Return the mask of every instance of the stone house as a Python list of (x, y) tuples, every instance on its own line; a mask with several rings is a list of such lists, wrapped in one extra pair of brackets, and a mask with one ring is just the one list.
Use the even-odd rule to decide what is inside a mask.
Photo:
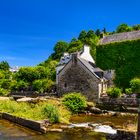
[(61, 96), (66, 93), (73, 92), (80, 92), (84, 95), (86, 96), (89, 101), (98, 101), (101, 95), (102, 94), (106, 92), (107, 88), (107, 80), (104, 76), (104, 71), (97, 67), (93, 58), (92, 57), (90, 53), (90, 47), (86, 45), (85, 44), (82, 50), (82, 51), (70, 54), (66, 53), (65, 52), (63, 57), (61, 57), (60, 62), (56, 68), (56, 81), (57, 89), (59, 96)]

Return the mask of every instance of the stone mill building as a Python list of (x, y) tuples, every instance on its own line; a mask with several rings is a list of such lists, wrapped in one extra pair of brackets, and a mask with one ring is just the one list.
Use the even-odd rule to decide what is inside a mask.
[(73, 54), (64, 53), (63, 57), (61, 57), (60, 61), (56, 69), (56, 79), (57, 89), (59, 96), (63, 96), (61, 95), (71, 92), (80, 92), (87, 97), (88, 100), (93, 101), (98, 101), (99, 98), (102, 93), (106, 92), (107, 86), (107, 81), (105, 77), (104, 76), (104, 71), (97, 67), (96, 66), (95, 62), (90, 53), (90, 47), (86, 45), (85, 45), (81, 51), (80, 52), (72, 53)]

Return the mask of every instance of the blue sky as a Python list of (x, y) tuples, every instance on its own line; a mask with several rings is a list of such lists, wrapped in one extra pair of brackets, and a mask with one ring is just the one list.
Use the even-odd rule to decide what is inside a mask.
[(68, 41), (69, 42), (73, 37), (77, 37), (80, 31), (84, 29), (85, 30), (93, 29), (94, 30), (98, 28), (102, 29), (104, 26), (109, 31), (113, 31), (118, 25), (122, 23), (126, 23), (130, 25), (140, 24), (140, 17), (139, 12), (140, 0), (0, 0), (0, 61), (5, 60), (9, 62), (11, 66), (33, 66), (47, 59), (49, 55), (53, 52), (53, 48), (56, 42), (60, 40)]

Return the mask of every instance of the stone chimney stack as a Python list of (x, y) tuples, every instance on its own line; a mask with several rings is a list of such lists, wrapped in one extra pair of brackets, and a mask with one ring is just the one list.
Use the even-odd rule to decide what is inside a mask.
[(89, 62), (95, 63), (95, 62), (90, 53), (90, 47), (88, 45), (84, 45), (83, 50), (83, 51), (80, 56), (81, 58), (86, 60), (87, 61), (91, 61)]

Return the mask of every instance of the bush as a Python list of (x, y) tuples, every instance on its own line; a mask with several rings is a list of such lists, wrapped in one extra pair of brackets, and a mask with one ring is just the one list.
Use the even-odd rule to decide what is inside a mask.
[(10, 89), (11, 84), (11, 80), (7, 79), (1, 79), (0, 82), (0, 87), (6, 89)]
[(62, 99), (62, 103), (73, 113), (77, 113), (83, 110), (84, 110), (87, 105), (86, 100), (86, 98), (79, 93), (73, 92), (74, 93), (70, 93), (65, 95), (64, 96)]
[(131, 88), (127, 88), (126, 90), (125, 88), (125, 93), (129, 95), (132, 93), (132, 89)]
[(7, 96), (10, 92), (10, 91), (6, 89), (0, 88), (0, 96)]
[(112, 98), (117, 98), (121, 96), (122, 94), (122, 90), (116, 87), (111, 87), (113, 88), (109, 88), (107, 91), (108, 95)]
[(58, 108), (57, 109), (54, 105), (50, 104), (48, 104), (42, 109), (44, 110), (42, 110), (44, 115), (47, 117), (48, 117), (49, 121), (52, 123), (56, 123), (60, 122), (60, 117), (59, 113)]
[(133, 92), (140, 93), (140, 79), (139, 78), (135, 78), (131, 80), (130, 83), (131, 88)]
[(38, 79), (40, 80), (36, 80), (34, 81), (32, 87), (33, 85), (33, 90), (34, 90), (38, 92), (42, 92), (40, 93), (45, 92), (51, 92), (51, 89), (54, 84), (55, 83), (51, 80), (45, 79)]

